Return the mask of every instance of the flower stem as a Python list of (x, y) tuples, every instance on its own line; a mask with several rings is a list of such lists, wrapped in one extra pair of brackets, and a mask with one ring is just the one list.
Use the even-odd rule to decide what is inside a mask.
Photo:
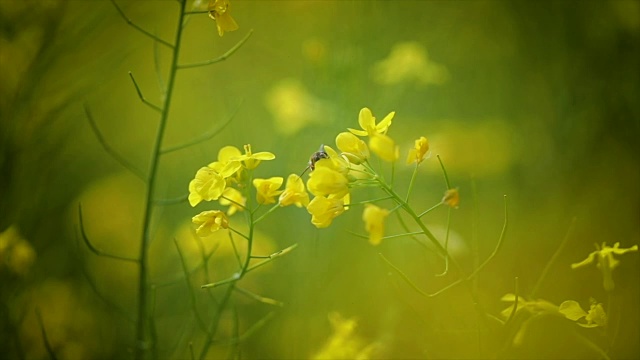
[(181, 46), (182, 28), (186, 0), (182, 0), (180, 4), (179, 18), (174, 43), (172, 48), (173, 52), (167, 85), (167, 91), (152, 150), (148, 174), (142, 235), (139, 258), (138, 309), (137, 314), (135, 359), (145, 359), (149, 350), (157, 347), (150, 337), (150, 317), (148, 285), (149, 280), (148, 253), (151, 240), (151, 223), (154, 205), (153, 200), (156, 187), (157, 174), (161, 155), (161, 150), (170, 109), (176, 74), (178, 69), (177, 65)]

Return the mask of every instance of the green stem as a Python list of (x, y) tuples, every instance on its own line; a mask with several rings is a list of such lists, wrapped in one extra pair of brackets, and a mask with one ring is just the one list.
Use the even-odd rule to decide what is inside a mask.
[(254, 226), (256, 224), (265, 218), (273, 212), (280, 207), (279, 203), (278, 203), (273, 206), (266, 212), (260, 216), (260, 217), (253, 221)]
[(417, 173), (419, 164), (418, 165), (417, 161), (412, 174), (407, 192), (405, 200), (406, 204), (407, 203), (409, 202), (409, 198), (412, 190)]
[(148, 173), (148, 183), (145, 200), (145, 206), (142, 230), (142, 242), (140, 248), (139, 260), (140, 268), (139, 272), (138, 303), (136, 334), (135, 359), (144, 359), (149, 349), (155, 347), (156, 343), (150, 343), (149, 335), (150, 317), (148, 302), (148, 285), (149, 279), (148, 256), (149, 246), (151, 239), (151, 224), (153, 208), (153, 199), (156, 186), (157, 174), (163, 140), (168, 119), (177, 70), (177, 64), (179, 56), (182, 32), (182, 25), (186, 3), (186, 0), (180, 2), (180, 11), (174, 44), (172, 48), (173, 52), (167, 85), (167, 92), (151, 154), (150, 165)]
[(536, 282), (529, 296), (531, 299), (535, 299), (539, 290), (541, 285), (544, 281), (553, 264), (554, 264), (566, 245), (573, 231), (576, 221), (576, 217), (574, 217), (564, 237), (559, 246), (554, 253), (550, 259), (546, 264), (540, 276)]

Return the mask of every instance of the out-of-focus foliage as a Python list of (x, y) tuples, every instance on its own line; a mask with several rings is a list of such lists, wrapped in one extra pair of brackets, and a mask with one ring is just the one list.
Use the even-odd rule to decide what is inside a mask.
[[(635, 358), (640, 354), (639, 263), (636, 251), (620, 257), (615, 270), (602, 274), (607, 265), (570, 269), (593, 251), (593, 243), (619, 243), (622, 249), (640, 243), (640, 107), (640, 69), (640, 5), (637, 1), (585, 2), (470, 1), (466, 2), (400, 1), (230, 1), (236, 30), (222, 29), (204, 13), (188, 18), (180, 61), (186, 63), (218, 57), (254, 29), (249, 42), (222, 63), (179, 71), (165, 139), (167, 146), (183, 143), (234, 118), (216, 138), (163, 157), (158, 178), (159, 199), (186, 196), (189, 182), (199, 168), (217, 160), (219, 148), (249, 144), (278, 156), (260, 175), (263, 179), (302, 172), (319, 144), (333, 145), (336, 134), (358, 126), (357, 110), (369, 105), (380, 120), (393, 110), (394, 145), (380, 139), (374, 150), (393, 158), (398, 145), (397, 185), (406, 187), (413, 168), (404, 161), (420, 135), (428, 138), (428, 151), (442, 158), (459, 197), (445, 197), (452, 208), (450, 251), (468, 271), (491, 252), (502, 225), (502, 195), (508, 193), (510, 222), (504, 246), (474, 283), (485, 311), (508, 320), (511, 314), (500, 301), (503, 294), (514, 293), (513, 279), (518, 276), (521, 307), (504, 328), (480, 320), (465, 289), (458, 288), (426, 300), (400, 280), (378, 258), (381, 251), (421, 288), (435, 290), (451, 282), (455, 274), (441, 277), (444, 261), (407, 238), (385, 239), (376, 247), (348, 232), (367, 234), (361, 211), (345, 211), (324, 230), (311, 225), (309, 214), (295, 207), (282, 208), (281, 215), (261, 222), (255, 236), (256, 253), (268, 255), (295, 241), (296, 251), (262, 268), (244, 284), (248, 291), (284, 302), (284, 306), (239, 345), (225, 343), (264, 319), (265, 305), (248, 296), (233, 295), (233, 308), (220, 319), (219, 343), (209, 354), (209, 358), (376, 358), (570, 358), (599, 356), (582, 341), (603, 342), (594, 324), (618, 327), (610, 358)], [(8, 1), (0, 2), (0, 350), (10, 358), (47, 358), (42, 328), (58, 358), (128, 358), (133, 348), (137, 265), (96, 256), (84, 245), (78, 230), (78, 204), (82, 202), (85, 230), (99, 249), (125, 257), (138, 254), (145, 186), (104, 152), (85, 118), (85, 103), (111, 146), (144, 173), (157, 123), (157, 113), (140, 102), (127, 74), (131, 70), (147, 99), (157, 104), (163, 100), (155, 65), (165, 77), (170, 52), (128, 26), (109, 1)], [(184, 262), (196, 292), (195, 307), (208, 316), (212, 299), (199, 285), (231, 277), (237, 262), (227, 234), (219, 231), (199, 240), (191, 223), (193, 209), (185, 201), (153, 212), (150, 279), (154, 286), (156, 334), (162, 357), (189, 358), (189, 344), (205, 341), (194, 316), (183, 273)], [(116, 1), (131, 19), (163, 39), (174, 39), (176, 1)], [(446, 188), (435, 155), (421, 162), (412, 204), (439, 203)], [(529, 295), (575, 217), (577, 221), (565, 249), (557, 255), (535, 297)], [(445, 238), (446, 206), (424, 217), (437, 238)], [(392, 213), (384, 221), (384, 234), (403, 232)], [(209, 269), (199, 267), (204, 255), (211, 257)], [(207, 9), (206, 0), (193, 9)]]

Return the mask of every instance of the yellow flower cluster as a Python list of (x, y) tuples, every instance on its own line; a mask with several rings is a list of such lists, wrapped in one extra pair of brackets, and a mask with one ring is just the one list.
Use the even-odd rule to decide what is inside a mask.
[[(268, 152), (261, 152), (253, 153), (250, 145), (244, 145), (244, 154), (237, 148), (233, 146), (223, 147), (218, 154), (218, 160), (198, 170), (194, 178), (189, 182), (189, 194), (188, 198), (190, 205), (194, 207), (203, 201), (211, 201), (218, 200), (220, 205), (228, 207), (227, 213), (217, 210), (204, 211), (192, 218), (192, 222), (197, 226), (196, 233), (201, 236), (206, 236), (218, 230), (229, 228), (229, 216), (246, 209), (247, 199), (243, 193), (247, 191), (244, 185), (248, 178), (247, 172), (254, 170), (263, 161), (275, 159), (275, 154)], [(276, 198), (279, 194), (278, 205), (283, 206), (294, 205), (300, 207), (309, 205), (309, 196), (300, 177), (295, 174), (291, 174), (288, 179), (284, 190), (279, 190), (285, 180), (281, 177), (272, 177), (267, 179), (253, 178), (252, 183), (256, 191), (256, 201), (259, 205), (276, 203)]]
[[(305, 207), (311, 216), (311, 223), (318, 228), (324, 228), (330, 226), (333, 220), (351, 206), (351, 188), (359, 186), (380, 186), (380, 177), (370, 165), (369, 160), (372, 153), (386, 162), (395, 162), (399, 157), (399, 148), (394, 141), (387, 133), (396, 112), (391, 112), (378, 123), (369, 108), (360, 109), (358, 121), (361, 129), (350, 129), (337, 135), (335, 141), (337, 150), (329, 146), (322, 146), (319, 152), (313, 156), (309, 167), (311, 171), (306, 186), (300, 176), (292, 173), (287, 179), (285, 189), (281, 190), (284, 181), (284, 177), (252, 178), (251, 172), (263, 161), (275, 159), (275, 155), (269, 152), (259, 152), (253, 153), (250, 145), (245, 145), (243, 154), (238, 148), (231, 146), (224, 147), (219, 151), (217, 160), (198, 170), (194, 178), (189, 184), (189, 203), (194, 207), (201, 202), (218, 200), (220, 205), (229, 207), (226, 213), (220, 210), (205, 211), (193, 217), (192, 222), (198, 226), (197, 233), (204, 236), (220, 229), (229, 228), (228, 217), (239, 211), (247, 210), (247, 183), (252, 183), (256, 191), (256, 201), (258, 205), (275, 204), (279, 206), (295, 205), (299, 207)], [(384, 237), (384, 221), (391, 211), (372, 204), (366, 203), (362, 216), (371, 244), (378, 245)], [(420, 137), (415, 142), (415, 146), (408, 152), (407, 163), (419, 165), (428, 155), (429, 145), (426, 137)], [(452, 207), (457, 207), (459, 200), (457, 190), (453, 189), (448, 192), (442, 202)], [(307, 190), (314, 196), (311, 201)], [(361, 138), (368, 138), (368, 143)]]
[[(321, 228), (329, 226), (334, 219), (345, 211), (350, 203), (350, 189), (355, 186), (379, 177), (368, 165), (371, 152), (386, 162), (395, 162), (399, 157), (399, 148), (391, 137), (387, 133), (396, 112), (391, 112), (384, 117), (382, 121), (377, 122), (370, 109), (366, 107), (360, 110), (358, 120), (361, 129), (346, 129), (349, 131), (339, 133), (335, 140), (336, 146), (340, 153), (329, 146), (324, 146), (325, 157), (318, 160), (315, 164), (315, 169), (310, 173), (307, 187), (314, 196), (307, 209), (312, 216), (312, 222), (316, 227)], [(384, 221), (390, 211), (371, 204), (366, 204), (363, 214), (363, 219), (370, 243), (376, 245), (380, 243), (384, 235)], [(419, 164), (428, 156), (429, 146), (426, 137), (421, 137), (415, 141), (415, 147), (409, 151), (407, 162)], [(360, 137), (368, 138), (368, 145)]]

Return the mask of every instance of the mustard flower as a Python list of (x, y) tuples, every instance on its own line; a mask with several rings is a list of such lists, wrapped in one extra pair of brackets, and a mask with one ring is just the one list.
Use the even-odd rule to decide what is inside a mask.
[(198, 170), (194, 179), (189, 184), (189, 194), (188, 199), (191, 206), (194, 207), (203, 200), (206, 201), (217, 200), (222, 194), (226, 186), (226, 182), (223, 176), (209, 167), (203, 167)]
[(217, 25), (219, 36), (223, 36), (225, 31), (234, 31), (238, 29), (238, 25), (228, 12), (230, 7), (229, 0), (210, 0), (208, 5), (209, 15), (210, 18), (215, 20)]
[(387, 136), (388, 135), (374, 133), (370, 138), (369, 145), (371, 151), (375, 153), (379, 157), (383, 160), (389, 162), (393, 162), (399, 158), (399, 149), (391, 137)]
[(329, 226), (333, 220), (335, 218), (344, 212), (347, 208), (346, 206), (349, 202), (349, 195), (347, 195), (343, 198), (339, 198), (334, 196), (323, 197), (325, 196), (317, 196), (311, 201), (307, 207), (307, 211), (312, 215), (311, 223), (318, 228), (325, 228)]
[(396, 112), (389, 113), (380, 123), (376, 124), (375, 119), (372, 114), (371, 110), (365, 107), (366, 108), (362, 108), (359, 114), (359, 124), (362, 130), (358, 130), (349, 128), (348, 130), (352, 133), (359, 136), (371, 136), (377, 134), (386, 134), (389, 127)]
[(227, 229), (229, 226), (227, 217), (224, 212), (217, 210), (210, 210), (208, 211), (204, 211), (197, 215), (192, 218), (192, 222), (196, 225), (199, 225), (197, 229), (196, 228), (196, 233), (198, 236), (205, 237), (216, 231), (220, 229)]
[(571, 264), (571, 268), (574, 269), (588, 265), (595, 261), (597, 266), (603, 274), (603, 285), (606, 291), (612, 291), (614, 288), (614, 284), (612, 274), (612, 270), (619, 265), (619, 260), (615, 259), (612, 255), (621, 255), (630, 252), (638, 251), (638, 245), (635, 245), (629, 248), (619, 248), (620, 243), (616, 242), (613, 247), (608, 246), (603, 242), (601, 247), (599, 244), (595, 244), (597, 250), (589, 254), (586, 259), (578, 263)]
[(423, 136), (416, 140), (415, 141), (414, 148), (410, 149), (407, 159), (407, 164), (415, 163), (419, 164), (426, 158), (429, 151), (429, 144), (427, 139)]
[[(583, 310), (579, 303), (573, 300), (564, 301), (559, 307), (558, 311), (568, 319), (576, 322), (580, 326), (588, 328), (601, 326), (605, 326), (607, 322), (607, 316), (601, 302), (597, 303), (595, 300), (591, 299), (591, 303), (589, 311), (587, 312)], [(577, 321), (583, 318), (587, 322), (585, 323)]]
[(238, 211), (243, 211), (246, 204), (246, 199), (241, 192), (236, 189), (232, 187), (227, 187), (223, 192), (221, 197), (219, 200), (220, 205), (225, 206), (229, 206), (227, 213), (228, 216), (232, 216), (234, 214)]
[(234, 181), (238, 182), (240, 179), (242, 168), (241, 162), (237, 159), (242, 155), (239, 149), (233, 146), (225, 146), (218, 151), (218, 160), (207, 165), (219, 173), (227, 180), (227, 185)]
[(286, 206), (294, 204), (298, 207), (307, 207), (309, 203), (309, 196), (306, 190), (303, 180), (296, 174), (292, 174), (288, 177), (285, 189), (280, 195), (279, 202), (280, 206)]
[(312, 194), (316, 196), (322, 196), (333, 195), (339, 198), (344, 197), (349, 191), (348, 185), (349, 181), (345, 175), (327, 165), (331, 163), (323, 160), (317, 163), (314, 171), (309, 175), (309, 179), (307, 183), (307, 187)]
[(271, 160), (275, 159), (275, 154), (268, 152), (264, 152), (252, 153), (251, 144), (246, 144), (248, 145), (244, 145), (245, 154), (235, 159), (243, 162), (245, 167), (248, 169), (254, 169), (258, 166), (261, 161), (267, 160)]
[(384, 209), (372, 204), (366, 204), (363, 213), (363, 220), (365, 223), (365, 228), (369, 235), (369, 242), (373, 245), (379, 245), (384, 235), (384, 222), (389, 213), (388, 209)]
[(363, 141), (356, 136), (349, 132), (341, 132), (336, 138), (336, 144), (338, 148), (342, 153), (351, 163), (356, 164), (360, 164), (368, 159), (370, 155), (369, 149), (364, 141)]
[(253, 180), (253, 184), (257, 190), (257, 200), (258, 204), (271, 204), (276, 202), (274, 198), (279, 195), (284, 191), (278, 190), (281, 186), (283, 182), (283, 177), (272, 177), (268, 179), (261, 179), (257, 178)]
[(339, 154), (331, 147), (326, 145), (323, 147), (325, 152), (329, 157), (325, 159), (320, 159), (316, 164), (321, 164), (320, 166), (328, 167), (337, 171), (344, 175), (348, 173), (350, 169), (350, 165), (348, 160), (346, 157)]
[(450, 189), (445, 192), (445, 194), (442, 199), (442, 203), (452, 208), (458, 209), (457, 208), (459, 207), (460, 199), (459, 193), (458, 189)]

